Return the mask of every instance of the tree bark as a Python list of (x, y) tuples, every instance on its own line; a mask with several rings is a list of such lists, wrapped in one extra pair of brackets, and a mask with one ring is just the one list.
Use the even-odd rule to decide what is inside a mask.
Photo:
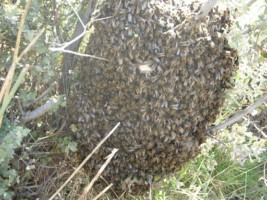
[[(76, 61), (75, 59), (75, 55), (73, 54), (64, 53), (63, 56), (63, 62), (61, 70), (62, 74), (62, 75), (59, 86), (59, 90), (61, 94), (68, 94), (69, 87), (68, 82), (69, 84), (69, 75), (70, 77), (69, 71), (73, 69), (75, 65)], [(96, 0), (84, 0), (82, 3), (81, 10), (79, 13), (79, 15), (84, 24), (88, 24), (88, 23), (91, 19), (93, 13), (96, 7), (98, 1)], [(75, 38), (81, 34), (84, 30), (82, 25), (78, 20), (76, 26), (76, 27), (74, 32), (71, 38), (71, 40)], [(77, 52), (80, 46), (81, 42), (83, 38), (82, 38), (68, 46), (66, 49), (69, 50)]]

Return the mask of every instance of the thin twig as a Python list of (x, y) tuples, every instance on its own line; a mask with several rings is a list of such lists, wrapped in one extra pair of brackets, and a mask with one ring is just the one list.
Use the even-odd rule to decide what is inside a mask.
[(228, 147), (228, 145), (221, 140), (215, 137), (208, 133), (205, 135), (207, 135), (213, 139), (217, 141), (226, 147)]
[(94, 184), (98, 179), (99, 177), (102, 173), (106, 167), (110, 162), (114, 155), (117, 153), (118, 149), (113, 149), (110, 155), (108, 156), (106, 161), (105, 162), (101, 167), (97, 173), (93, 178), (89, 184), (85, 187), (84, 191), (80, 197), (79, 200), (85, 200), (87, 196), (88, 193)]
[(267, 171), (266, 167), (267, 163), (267, 160), (264, 164), (264, 170), (263, 177), (265, 185), (266, 187), (267, 185), (267, 176), (266, 175)]
[(34, 45), (43, 33), (44, 33), (45, 29), (43, 28), (34, 38), (30, 43), (22, 52), (19, 56), (17, 60), (17, 63), (21, 60), (24, 55), (28, 53), (28, 52)]
[(257, 1), (258, 0), (251, 0), (247, 3), (247, 7), (249, 7)]
[(229, 119), (222, 123), (218, 125), (207, 131), (210, 134), (217, 132), (217, 131), (225, 128), (230, 125), (231, 125), (236, 122), (240, 120), (246, 115), (250, 113), (257, 108), (263, 104), (267, 99), (267, 93), (266, 93), (259, 99), (254, 103), (249, 106), (245, 109), (241, 111)]
[[(261, 133), (263, 137), (267, 138), (267, 136), (262, 129), (257, 126), (253, 121), (249, 120), (249, 124), (250, 123)], [(247, 120), (248, 120), (248, 119), (247, 118)]]
[(109, 185), (102, 191), (96, 196), (92, 199), (95, 200), (96, 200), (100, 197), (108, 190), (114, 185), (112, 183)]
[(256, 30), (257, 29), (258, 29), (266, 25), (267, 23), (267, 19), (264, 20), (260, 22), (260, 23), (256, 25), (251, 28), (250, 28), (247, 30), (243, 32), (243, 35), (251, 32)]
[(23, 109), (21, 102), (19, 98), (17, 98), (18, 105), (21, 115), (25, 115), (25, 111)]
[[(205, 17), (215, 5), (217, 2), (217, 0), (208, 0), (201, 8), (199, 12), (197, 13), (195, 17), (191, 18), (190, 19), (190, 26), (187, 27), (187, 29), (188, 31), (197, 25), (199, 21)], [(183, 26), (187, 21), (182, 22), (184, 23), (179, 24), (165, 32), (163, 33), (165, 33), (178, 29), (178, 28)]]
[[(18, 58), (16, 58), (15, 62), (14, 60), (11, 66), (6, 79), (2, 87), (0, 94), (0, 103), (3, 99), (1, 110), (4, 106), (6, 109), (9, 104), (12, 98), (14, 97), (15, 93), (11, 92), (9, 93), (15, 70), (15, 67), (19, 62), (22, 58), (31, 48), (37, 41), (40, 37), (44, 31), (44, 29), (39, 33), (38, 33), (32, 41), (23, 51)], [(13, 87), (14, 88), (15, 86), (16, 90), (17, 90), (21, 83), (21, 82), (29, 68), (29, 64), (28, 66), (27, 64), (21, 72), (19, 76), (20, 78), (20, 75), (23, 75), (22, 79), (18, 81), (16, 81)], [(1, 114), (0, 115), (0, 127), (2, 123), (3, 114), (5, 113)], [(14, 94), (12, 95), (14, 96), (10, 96), (10, 93)], [(15, 85), (18, 83), (19, 83), (19, 85)], [(3, 98), (4, 96), (4, 100)], [(8, 104), (6, 104), (7, 102)], [(5, 110), (3, 111), (5, 112)], [(0, 112), (2, 113), (2, 111)]]
[(26, 105), (27, 107), (32, 105), (38, 101), (42, 99), (53, 90), (54, 90), (54, 86), (55, 87), (57, 83), (55, 82), (53, 83), (40, 95), (32, 101)]
[(109, 132), (95, 148), (83, 161), (64, 183), (49, 199), (49, 200), (53, 200), (58, 194), (68, 183), (79, 171), (86, 163), (91, 157), (102, 145), (114, 132), (118, 127), (120, 124), (120, 122), (118, 122), (116, 126)]
[(267, 41), (267, 37), (266, 37), (259, 43), (262, 45), (264, 45)]
[(201, 8), (199, 12), (195, 18), (196, 21), (203, 19), (210, 11), (215, 5), (217, 2), (217, 0), (208, 0)]
[(149, 200), (153, 200), (153, 195), (152, 186), (152, 181), (153, 183), (152, 179), (153, 181), (153, 176), (150, 175), (148, 180), (149, 184)]
[(60, 52), (72, 54), (84, 57), (88, 57), (101, 60), (108, 61), (110, 60), (103, 58), (87, 54), (80, 53), (73, 51), (64, 49), (64, 47), (62, 50), (62, 47), (58, 48), (51, 47), (50, 49), (49, 47), (49, 50), (54, 51), (58, 51)]
[(29, 10), (30, 4), (30, 0), (28, 0), (26, 4), (25, 10), (24, 11), (22, 15), (21, 21), (20, 21), (18, 33), (17, 37), (16, 44), (13, 57), (13, 63), (15, 63), (18, 57), (19, 50), (21, 38), (22, 33), (24, 25), (28, 10)]
[[(50, 47), (49, 50), (52, 51), (56, 51), (66, 53), (72, 54), (85, 57), (88, 57), (101, 60), (108, 61), (110, 60), (103, 58), (87, 54), (79, 53), (75, 51), (69, 50), (66, 49), (66, 48), (80, 39), (86, 34), (87, 30), (86, 26), (81, 19), (79, 15), (70, 2), (68, 2), (71, 7), (75, 13), (79, 20), (79, 21), (83, 28), (83, 32), (72, 40), (62, 45), (64, 46), (58, 47)], [(109, 16), (107, 19), (110, 18)]]
[(81, 33), (70, 41), (60, 45), (60, 47), (50, 47), (49, 50), (54, 51), (55, 51), (72, 54), (85, 57), (88, 57), (101, 60), (108, 61), (110, 60), (103, 58), (87, 54), (79, 53), (75, 51), (65, 49), (67, 48), (67, 47), (81, 39), (86, 33), (87, 31), (87, 26), (92, 23), (96, 21), (102, 20), (109, 19), (115, 16), (111, 16), (99, 19), (95, 19), (90, 21), (86, 24), (84, 24), (81, 18), (78, 13), (70, 2), (68, 0), (68, 3), (74, 12), (78, 19), (83, 29), (82, 33)]
[[(111, 190), (116, 197), (116, 199), (119, 199), (119, 197), (115, 191), (111, 188)], [(102, 176), (99, 177), (107, 184), (109, 184), (107, 180)]]

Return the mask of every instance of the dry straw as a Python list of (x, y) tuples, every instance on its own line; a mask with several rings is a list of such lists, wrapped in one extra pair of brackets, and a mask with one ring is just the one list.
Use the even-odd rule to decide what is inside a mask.
[(113, 134), (120, 124), (120, 121), (102, 140), (102, 141), (98, 143), (98, 144), (94, 149), (83, 161), (77, 168), (69, 177), (65, 182), (49, 199), (50, 200), (54, 199), (59, 193), (70, 181), (79, 171), (86, 163), (91, 157), (102, 145), (109, 137)]

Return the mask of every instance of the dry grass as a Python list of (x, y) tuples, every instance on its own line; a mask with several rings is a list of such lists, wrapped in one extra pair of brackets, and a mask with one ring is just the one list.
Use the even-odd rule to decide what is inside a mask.
[(105, 162), (97, 174), (89, 181), (88, 176), (82, 168), (83, 166), (89, 159), (113, 133), (119, 125), (119, 122), (85, 159), (81, 162), (79, 161), (79, 157), (76, 153), (67, 154), (62, 152), (58, 148), (56, 139), (52, 137), (49, 137), (42, 140), (31, 143), (32, 137), (24, 144), (25, 148), (21, 149), (19, 153), (19, 159), (16, 163), (19, 169), (21, 180), (16, 189), (17, 194), (20, 198), (33, 199), (39, 198), (40, 200), (51, 199), (111, 199), (106, 195), (104, 195), (106, 191), (112, 187), (112, 183), (108, 183), (108, 187), (98, 194), (93, 191), (91, 192), (94, 183), (99, 180), (99, 178), (104, 170), (118, 150), (115, 148), (107, 158)]

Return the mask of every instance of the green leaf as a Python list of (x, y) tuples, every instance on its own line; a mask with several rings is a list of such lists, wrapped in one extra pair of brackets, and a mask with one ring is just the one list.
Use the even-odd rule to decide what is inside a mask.
[(37, 46), (36, 51), (41, 54), (42, 53), (43, 53), (47, 52), (48, 48), (45, 46), (41, 46), (43, 47), (38, 47)]
[(76, 152), (77, 150), (77, 143), (75, 142), (70, 142), (68, 146), (69, 148), (72, 152)]
[(6, 191), (8, 192), (4, 192), (3, 195), (3, 200), (10, 200), (14, 199), (15, 195), (16, 194), (12, 191)]
[(35, 35), (35, 33), (34, 32), (30, 30), (26, 30), (24, 34), (25, 39), (29, 41), (32, 41)]
[(267, 51), (263, 51), (262, 50), (261, 55), (263, 58), (267, 58)]

